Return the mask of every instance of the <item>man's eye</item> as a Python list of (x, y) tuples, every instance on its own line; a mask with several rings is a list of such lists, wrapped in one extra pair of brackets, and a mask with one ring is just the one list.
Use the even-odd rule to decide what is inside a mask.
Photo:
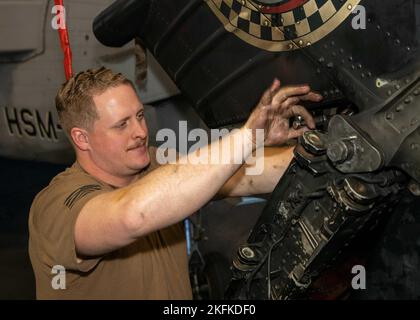
[(143, 120), (144, 114), (143, 113), (139, 113), (138, 115), (137, 113), (137, 119), (141, 120), (142, 118)]
[(126, 127), (127, 123), (128, 122), (124, 122), (120, 123), (118, 126), (117, 124), (117, 128), (122, 128)]

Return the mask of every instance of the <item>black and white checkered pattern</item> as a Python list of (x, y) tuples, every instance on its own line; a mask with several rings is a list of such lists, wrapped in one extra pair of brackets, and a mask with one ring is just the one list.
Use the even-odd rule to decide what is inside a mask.
[(310, 0), (301, 6), (287, 12), (276, 14), (263, 14), (258, 9), (258, 5), (250, 0), (211, 0), (223, 15), (232, 25), (257, 38), (269, 41), (277, 41), (292, 40), (306, 35), (314, 31), (320, 27), (338, 12), (346, 3), (346, 1), (340, 0)]

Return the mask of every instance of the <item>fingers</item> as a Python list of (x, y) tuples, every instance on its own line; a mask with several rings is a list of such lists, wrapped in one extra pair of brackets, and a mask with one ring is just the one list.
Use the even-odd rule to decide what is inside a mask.
[(319, 94), (315, 92), (312, 91), (307, 94), (300, 96), (299, 99), (303, 101), (307, 101), (318, 102), (322, 100), (323, 99), (322, 95)]
[(292, 139), (297, 138), (303, 135), (303, 133), (309, 130), (310, 129), (303, 127), (305, 128), (295, 129), (290, 129), (288, 135), (288, 139)]
[(297, 104), (300, 100), (300, 98), (296, 97), (290, 97), (288, 98), (283, 102), (281, 106), (282, 108), (286, 108), (286, 109), (292, 106)]
[(270, 91), (273, 92), (277, 91), (280, 87), (281, 83), (279, 79), (275, 78), (270, 88)]
[(267, 90), (266, 90), (262, 96), (260, 100), (260, 104), (265, 105), (269, 105), (271, 103), (272, 99), (272, 93), (271, 88)]
[(302, 86), (295, 86), (285, 87), (281, 89), (274, 95), (273, 100), (272, 99), (273, 104), (280, 104), (290, 97), (295, 96), (300, 96), (308, 94), (310, 92), (310, 88), (307, 84)]
[(293, 117), (294, 116), (302, 116), (308, 128), (309, 127), (311, 129), (315, 129), (316, 125), (314, 119), (310, 113), (302, 106), (297, 105), (293, 105), (289, 110), (287, 116), (289, 118)]
[(264, 93), (260, 101), (260, 103), (264, 105), (268, 105), (271, 104), (273, 96), (277, 93), (280, 88), (280, 81), (276, 78), (275, 78), (270, 88), (264, 92)]

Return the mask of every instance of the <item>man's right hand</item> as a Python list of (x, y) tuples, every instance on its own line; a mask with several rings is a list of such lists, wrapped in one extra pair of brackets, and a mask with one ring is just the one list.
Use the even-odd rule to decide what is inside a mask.
[[(315, 129), (315, 123), (313, 117), (303, 106), (299, 105), (299, 101), (310, 101), (317, 102), (322, 100), (322, 96), (312, 91), (308, 85), (296, 86), (290, 86), (280, 87), (280, 81), (276, 78), (271, 87), (263, 95), (260, 101), (251, 114), (244, 126), (244, 129), (250, 129), (254, 132), (255, 129), (264, 129), (264, 146), (277, 146), (282, 145), (290, 139), (301, 136), (308, 128)], [(297, 130), (290, 127), (290, 118), (294, 116), (302, 116), (308, 127), (304, 127)], [(256, 148), (262, 147), (262, 141), (257, 141), (256, 136), (253, 132), (253, 142)]]

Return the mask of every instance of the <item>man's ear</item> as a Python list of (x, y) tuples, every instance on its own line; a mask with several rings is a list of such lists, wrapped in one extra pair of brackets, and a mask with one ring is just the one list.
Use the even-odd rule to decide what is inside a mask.
[(87, 130), (75, 127), (73, 129), (72, 127), (70, 134), (73, 142), (75, 146), (79, 149), (83, 151), (86, 151), (90, 149), (90, 145)]

